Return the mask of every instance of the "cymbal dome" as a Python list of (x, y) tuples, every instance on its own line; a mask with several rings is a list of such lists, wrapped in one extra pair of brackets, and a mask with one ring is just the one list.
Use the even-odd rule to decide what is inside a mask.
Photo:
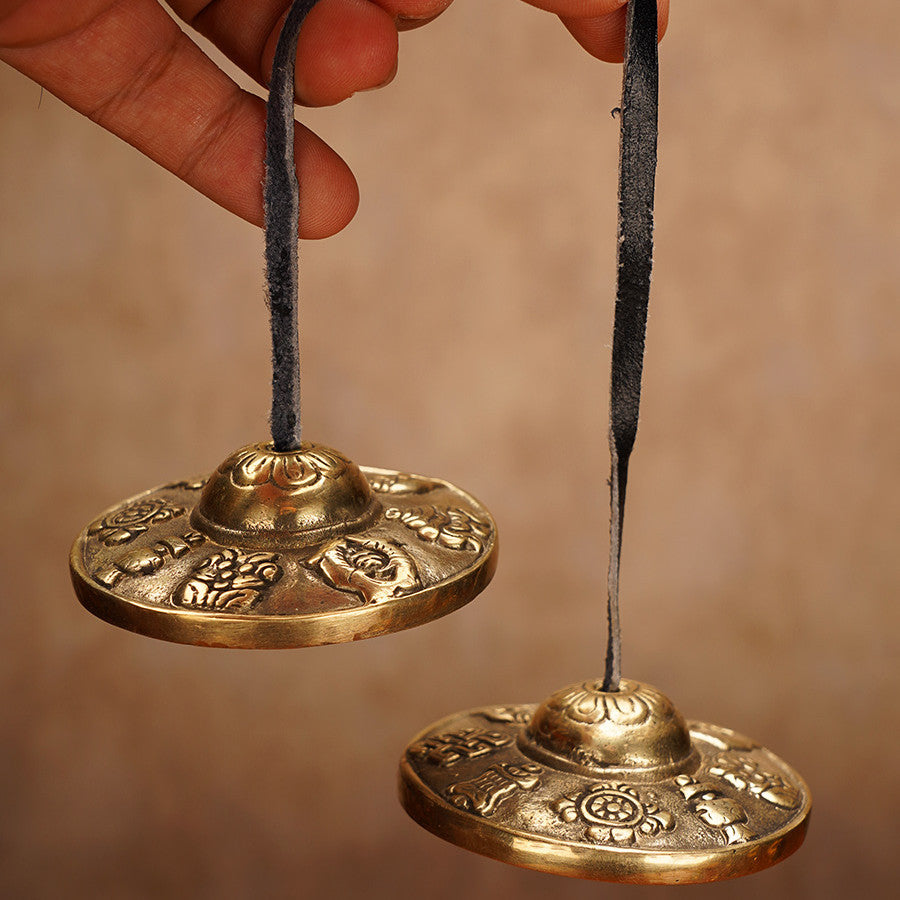
[(192, 518), (195, 527), (215, 540), (223, 538), (243, 547), (292, 547), (313, 546), (329, 538), (363, 529), (381, 513), (381, 507), (359, 467), (336, 449), (304, 441), (296, 451), (276, 452), (270, 443), (259, 443), (246, 446), (233, 453), (213, 472), (203, 490)]
[(519, 744), (523, 752), (541, 762), (563, 770), (600, 774), (645, 773), (650, 779), (693, 770), (696, 760), (687, 724), (668, 697), (652, 686), (623, 678), (618, 691), (603, 691), (601, 680), (576, 683), (556, 692), (538, 706), (528, 725), (521, 734)]

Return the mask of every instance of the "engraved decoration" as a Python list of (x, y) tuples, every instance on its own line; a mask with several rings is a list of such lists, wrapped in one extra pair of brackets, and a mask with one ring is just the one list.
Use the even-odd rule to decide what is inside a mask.
[(527, 726), (525, 737), (533, 753), (540, 759), (551, 757), (590, 776), (591, 772), (613, 778), (611, 767), (643, 767), (648, 777), (652, 769), (660, 777), (689, 769), (696, 761), (686, 724), (666, 697), (653, 687), (622, 679), (619, 692), (604, 692), (600, 680), (577, 683), (557, 691), (540, 704)]
[(260, 598), (264, 590), (282, 577), (282, 570), (276, 563), (278, 558), (277, 554), (260, 552), (254, 553), (242, 553), (232, 549), (226, 549), (207, 558), (196, 567), (191, 576), (176, 589), (172, 596), (173, 605), (199, 610), (243, 612), (251, 608)]
[(238, 454), (230, 473), (232, 481), (239, 486), (252, 486), (271, 483), (284, 490), (288, 491), (311, 488), (324, 479), (337, 479), (347, 468), (347, 461), (337, 453), (320, 446), (311, 449), (279, 454), (263, 445), (246, 448)]
[(762, 769), (757, 761), (746, 755), (736, 755), (732, 757), (723, 755), (718, 757), (709, 769), (711, 774), (719, 776), (739, 790), (748, 792), (752, 795), (776, 806), (791, 809), (795, 808), (800, 800), (799, 792), (782, 777)]
[(207, 478), (200, 478), (198, 479), (184, 480), (173, 482), (164, 486), (165, 490), (183, 490), (193, 492), (202, 490), (205, 486), (207, 482)]
[(512, 706), (502, 706), (500, 707), (492, 707), (484, 709), (478, 711), (477, 714), (490, 722), (512, 724), (510, 723), (526, 724), (530, 720), (531, 714), (531, 709)]
[(464, 760), (477, 758), (492, 753), (499, 748), (509, 745), (512, 739), (494, 731), (487, 731), (474, 728), (468, 728), (461, 731), (443, 734), (432, 737), (411, 746), (408, 750), (412, 756), (440, 766), (452, 766)]
[(138, 548), (130, 551), (112, 561), (95, 572), (94, 577), (98, 582), (108, 587), (113, 587), (125, 576), (139, 576), (153, 574), (162, 568), (168, 560), (178, 559), (186, 555), (191, 549), (200, 546), (207, 539), (199, 532), (191, 531), (178, 536), (174, 536), (159, 541), (149, 548)]
[(127, 505), (93, 523), (88, 529), (88, 535), (95, 537), (108, 547), (124, 544), (147, 532), (154, 525), (184, 515), (185, 509), (171, 504), (161, 497), (151, 497)]
[(759, 749), (760, 745), (743, 735), (731, 729), (722, 726), (703, 723), (690, 723), (692, 728), (696, 725), (703, 730), (699, 735), (701, 740), (720, 751), (738, 750), (743, 751), (750, 751)]
[(676, 782), (683, 797), (689, 802), (691, 810), (706, 824), (721, 830), (726, 844), (731, 845), (745, 842), (754, 836), (748, 825), (747, 813), (738, 802), (724, 795), (715, 784), (701, 783), (686, 774), (676, 777)]
[(602, 680), (584, 682), (581, 686), (560, 694), (551, 704), (553, 708), (559, 709), (567, 718), (579, 723), (593, 725), (607, 720), (618, 725), (629, 726), (641, 724), (647, 721), (653, 713), (662, 712), (671, 705), (663, 695), (653, 688), (644, 686), (639, 692), (627, 692), (610, 693), (602, 691)]
[(398, 520), (408, 528), (414, 531), (422, 541), (438, 544), (449, 549), (482, 552), (485, 540), (491, 533), (490, 525), (463, 509), (455, 507), (422, 506), (405, 510), (390, 508), (385, 511), (385, 518), (393, 520)]
[(356, 593), (367, 603), (380, 603), (414, 591), (421, 584), (414, 560), (399, 543), (346, 537), (332, 542), (310, 560), (309, 565), (320, 570), (329, 583), (338, 590)]
[(541, 767), (530, 763), (524, 763), (520, 765), (504, 764), (493, 765), (473, 779), (458, 782), (450, 786), (447, 791), (448, 798), (455, 806), (472, 811), (482, 816), (492, 816), (497, 809), (500, 803), (519, 791), (531, 791), (540, 783)]
[(368, 478), (371, 489), (377, 493), (383, 493), (395, 495), (424, 494), (440, 488), (441, 482), (405, 473), (385, 472), (371, 475)]
[(647, 791), (643, 797), (635, 788), (626, 784), (612, 782), (592, 785), (585, 793), (566, 795), (552, 805), (563, 821), (570, 823), (578, 821), (587, 825), (585, 834), (591, 841), (602, 843), (633, 844), (640, 838), (652, 836), (661, 831), (672, 831), (675, 826), (675, 819), (672, 814), (660, 808), (656, 794)]

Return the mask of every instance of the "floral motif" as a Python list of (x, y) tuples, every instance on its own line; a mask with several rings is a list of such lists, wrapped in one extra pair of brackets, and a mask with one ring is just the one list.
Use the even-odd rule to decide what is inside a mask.
[(292, 491), (307, 488), (326, 478), (335, 480), (347, 469), (348, 461), (336, 452), (326, 448), (315, 446), (310, 449), (279, 453), (265, 445), (257, 445), (240, 451), (229, 461), (231, 478), (235, 485), (245, 487), (272, 483), (283, 490)]
[(107, 546), (114, 546), (130, 542), (138, 536), (147, 532), (152, 525), (184, 515), (185, 509), (172, 505), (162, 498), (155, 497), (137, 501), (118, 510), (92, 524), (88, 530), (88, 535), (95, 536)]
[(411, 592), (421, 586), (414, 559), (398, 544), (359, 538), (345, 537), (332, 542), (309, 561), (309, 565), (317, 567), (325, 577), (336, 589), (358, 594), (367, 603), (383, 602)]
[(372, 490), (378, 493), (386, 493), (394, 495), (423, 494), (427, 493), (441, 486), (440, 482), (405, 473), (380, 473), (367, 476)]
[(717, 758), (709, 769), (711, 774), (721, 777), (736, 788), (745, 791), (774, 805), (787, 809), (793, 809), (800, 801), (800, 794), (796, 789), (778, 775), (763, 770), (755, 760), (745, 755), (737, 755), (733, 757), (722, 755)]
[(233, 610), (246, 611), (259, 600), (263, 590), (280, 579), (283, 573), (276, 563), (278, 558), (276, 554), (262, 552), (245, 554), (233, 549), (225, 549), (211, 556), (196, 566), (190, 578), (177, 588), (172, 597), (173, 603), (178, 606), (215, 611)]
[(416, 533), (421, 540), (456, 550), (466, 550), (478, 553), (482, 551), (484, 542), (491, 533), (491, 526), (486, 522), (457, 507), (422, 506), (404, 510), (390, 508), (385, 511), (385, 518), (397, 520)]
[(477, 777), (451, 785), (447, 790), (447, 796), (454, 805), (462, 809), (466, 809), (487, 817), (493, 814), (501, 802), (520, 790), (533, 790), (539, 783), (542, 770), (538, 765), (527, 763), (521, 765), (499, 764), (491, 766)]
[(706, 824), (721, 830), (727, 845), (742, 843), (752, 838), (753, 834), (748, 825), (746, 812), (736, 801), (723, 795), (715, 785), (701, 783), (687, 774), (676, 777), (676, 783), (684, 798), (690, 802), (692, 810)]
[(604, 691), (602, 681), (596, 680), (573, 687), (553, 700), (553, 707), (562, 710), (569, 719), (584, 724), (594, 725), (607, 720), (619, 725), (633, 726), (641, 724), (649, 719), (652, 713), (663, 713), (672, 706), (663, 695), (646, 685), (641, 686), (640, 690), (609, 692)]
[(553, 808), (564, 822), (570, 823), (578, 821), (586, 825), (586, 836), (592, 841), (599, 843), (633, 844), (641, 837), (650, 837), (662, 831), (669, 831), (675, 828), (675, 820), (671, 813), (660, 808), (656, 795), (648, 792), (643, 799), (635, 788), (619, 783), (612, 782), (595, 784), (582, 793), (567, 795), (554, 803)]

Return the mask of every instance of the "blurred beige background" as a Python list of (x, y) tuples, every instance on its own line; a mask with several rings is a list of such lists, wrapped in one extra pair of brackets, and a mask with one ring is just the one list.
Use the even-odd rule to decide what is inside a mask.
[[(359, 176), (364, 203), (352, 227), (333, 240), (301, 247), (306, 432), (364, 463), (441, 475), (472, 491), (491, 508), (502, 529), (502, 562), (492, 587), (470, 607), (420, 629), (351, 646), (280, 652), (214, 651), (145, 640), (95, 620), (76, 604), (66, 569), (69, 542), (100, 509), (150, 486), (210, 469), (236, 447), (265, 436), (269, 376), (260, 233), (205, 200), (8, 69), (0, 70), (0, 256), (3, 471), (0, 648), (0, 893), (7, 897), (202, 898), (290, 897), (569, 898), (650, 896), (653, 890), (581, 883), (512, 868), (448, 846), (408, 821), (395, 800), (395, 763), (410, 736), (441, 715), (480, 704), (532, 701), (602, 669), (607, 507), (606, 399), (613, 298), (618, 72), (581, 54), (555, 20), (513, 1), (460, 0), (439, 22), (402, 38), (400, 75), (388, 91), (361, 95), (338, 109), (299, 113), (344, 154)], [(900, 490), (897, 134), (900, 14), (894, 0), (725, 3), (676, 1), (663, 53), (657, 244), (642, 425), (633, 466), (622, 575), (626, 674), (662, 686), (689, 716), (727, 724), (765, 743), (801, 770), (814, 791), (813, 821), (805, 849), (780, 866), (746, 880), (697, 889), (714, 898), (885, 897), (896, 875)]]

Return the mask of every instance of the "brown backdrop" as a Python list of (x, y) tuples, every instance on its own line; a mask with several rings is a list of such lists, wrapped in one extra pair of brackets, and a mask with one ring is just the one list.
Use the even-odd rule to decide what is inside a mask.
[[(472, 606), (425, 628), (352, 646), (272, 653), (203, 650), (142, 639), (94, 620), (75, 603), (65, 567), (70, 540), (103, 507), (152, 485), (209, 469), (237, 446), (265, 435), (268, 381), (260, 233), (217, 208), (8, 69), (0, 72), (3, 492), (2, 525), (0, 892), (12, 897), (547, 897), (643, 896), (643, 890), (596, 886), (514, 869), (445, 845), (407, 820), (394, 798), (395, 762), (412, 733), (447, 712), (486, 703), (530, 701), (601, 670), (606, 540), (606, 398), (614, 271), (614, 223), (619, 71), (581, 55), (558, 23), (521, 3), (460, 2), (430, 29), (404, 36), (396, 84), (335, 109), (300, 114), (345, 154), (360, 178), (364, 206), (345, 234), (301, 249), (306, 432), (366, 463), (450, 477), (485, 501), (502, 526), (502, 562), (493, 586)], [(634, 461), (624, 560), (625, 673), (663, 687), (687, 714), (744, 730), (790, 760), (811, 783), (816, 808), (806, 848), (782, 866), (747, 880), (704, 889), (711, 898), (879, 896), (896, 870), (897, 764), (898, 420), (897, 3), (763, 0), (752, 3), (676, 3), (663, 55), (657, 247), (642, 428)]]

